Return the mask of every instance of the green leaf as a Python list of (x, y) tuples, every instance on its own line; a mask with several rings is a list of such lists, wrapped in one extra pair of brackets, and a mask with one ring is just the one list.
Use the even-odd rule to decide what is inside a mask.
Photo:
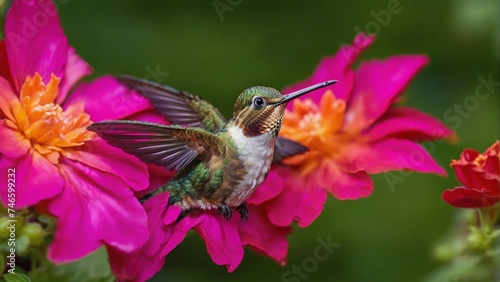
[(30, 278), (27, 276), (23, 274), (18, 273), (16, 274), (8, 273), (2, 276), (2, 278), (7, 282), (31, 282)]
[(89, 282), (113, 282), (115, 279), (111, 271), (105, 249), (103, 247), (83, 258), (73, 263), (68, 264), (56, 265), (50, 264), (44, 267), (39, 268), (31, 272), (30, 276), (34, 281), (41, 282), (51, 282), (55, 281), (62, 282), (84, 281)]

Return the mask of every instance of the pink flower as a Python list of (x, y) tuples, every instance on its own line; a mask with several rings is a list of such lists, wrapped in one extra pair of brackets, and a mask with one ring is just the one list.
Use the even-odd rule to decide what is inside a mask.
[(179, 216), (181, 212), (181, 208), (175, 205), (167, 207), (168, 201), (168, 192), (164, 192), (143, 203), (148, 215), (148, 221), (149, 231), (151, 235), (149, 240), (142, 249), (131, 254), (126, 254), (115, 249), (109, 251), (110, 261), (113, 271), (119, 281), (146, 281), (162, 268), (167, 254), (175, 248), (184, 238), (190, 229), (194, 229), (205, 241), (207, 250), (214, 263), (226, 266), (228, 272), (233, 272), (241, 262), (244, 254), (243, 246), (247, 245), (259, 252), (269, 256), (284, 265), (288, 247), (286, 237), (292, 230), (288, 227), (278, 227), (269, 222), (265, 210), (256, 205), (248, 205), (250, 215), (247, 222), (241, 222), (237, 216), (228, 221), (213, 211), (208, 212), (199, 210), (193, 211), (177, 222)]
[[(278, 226), (271, 223), (268, 217), (265, 207), (259, 204), (277, 195), (283, 186), (279, 178), (273, 187), (280, 190), (274, 191), (272, 188), (260, 193), (255, 192), (246, 202), (250, 214), (246, 222), (241, 222), (239, 216), (234, 216), (229, 222), (214, 211), (193, 210), (177, 222), (182, 209), (177, 205), (168, 206), (168, 192), (164, 192), (146, 201), (143, 205), (148, 216), (149, 240), (142, 248), (132, 253), (108, 247), (109, 258), (112, 269), (118, 281), (146, 281), (161, 269), (165, 263), (165, 258), (185, 237), (187, 232), (192, 229), (196, 231), (206, 243), (207, 250), (214, 263), (218, 265), (225, 265), (228, 272), (234, 271), (241, 262), (244, 255), (244, 246), (248, 246), (256, 252), (269, 256), (281, 264), (285, 264), (288, 247), (287, 235), (291, 233), (291, 228)], [(145, 191), (152, 191), (170, 180), (174, 173), (149, 163), (150, 187), (135, 194), (140, 198), (145, 195)], [(132, 119), (161, 123), (169, 123), (157, 115), (147, 112), (135, 115)]]
[(500, 141), (497, 141), (482, 154), (472, 149), (467, 149), (462, 152), (459, 160), (452, 160), (451, 165), (455, 170), (457, 177), (464, 185), (453, 189), (444, 190), (442, 197), (449, 205), (461, 208), (483, 208), (492, 206), (500, 202)]
[(328, 192), (338, 199), (354, 199), (370, 196), (374, 185), (368, 175), (403, 169), (425, 173), (446, 174), (445, 170), (437, 164), (434, 160), (417, 142), (453, 137), (453, 132), (438, 120), (429, 115), (409, 107), (396, 106), (399, 97), (415, 74), (428, 63), (428, 57), (420, 55), (404, 55), (394, 56), (384, 60), (370, 60), (362, 62), (356, 71), (352, 70), (352, 65), (360, 54), (374, 41), (375, 37), (359, 34), (352, 45), (343, 46), (335, 56), (324, 58), (310, 77), (304, 81), (286, 89), (285, 93), (329, 79), (338, 79), (338, 83), (327, 88), (315, 91), (289, 104), (281, 130), (280, 135), (303, 144), (309, 148), (308, 152), (283, 160), (287, 167), (275, 166), (257, 192), (274, 189), (270, 183), (280, 178), (284, 184), (283, 192), (266, 203), (271, 222), (280, 226), (288, 226), (294, 219), (302, 227), (309, 225), (321, 212)]
[[(0, 42), (0, 170), (4, 172), (11, 168), (15, 169), (16, 191), (15, 209), (33, 206), (57, 218), (57, 230), (48, 251), (49, 259), (57, 263), (72, 261), (82, 257), (103, 245), (126, 252), (131, 252), (141, 247), (147, 239), (148, 235), (146, 214), (131, 190), (145, 189), (148, 184), (147, 167), (135, 158), (114, 147), (108, 145), (85, 128), (94, 121), (125, 118), (147, 108), (148, 104), (146, 100), (122, 86), (113, 77), (103, 77), (92, 82), (79, 84), (68, 99), (68, 93), (78, 80), (92, 72), (90, 66), (78, 56), (68, 43), (60, 25), (56, 8), (50, 0), (15, 0), (7, 15), (5, 26), (6, 39)], [(8, 204), (7, 189), (1, 189), (0, 196), (4, 204)], [(6, 174), (2, 172), (0, 179), (1, 183), (7, 183)]]

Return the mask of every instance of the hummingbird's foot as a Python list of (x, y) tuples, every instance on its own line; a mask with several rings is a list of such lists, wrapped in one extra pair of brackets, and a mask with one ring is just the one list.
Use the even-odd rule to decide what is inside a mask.
[(238, 210), (240, 215), (241, 221), (245, 223), (248, 217), (248, 210), (246, 206), (246, 203), (243, 203), (237, 207), (236, 210)]
[(232, 218), (233, 210), (233, 209), (224, 203), (222, 203), (220, 207), (218, 207), (216, 214), (218, 215), (222, 213), (222, 216), (228, 221)]

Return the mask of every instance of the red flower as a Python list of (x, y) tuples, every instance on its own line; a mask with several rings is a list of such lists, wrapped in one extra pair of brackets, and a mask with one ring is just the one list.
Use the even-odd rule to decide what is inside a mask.
[(457, 177), (464, 185), (444, 191), (442, 198), (449, 204), (456, 207), (465, 208), (482, 208), (494, 205), (500, 201), (500, 142), (498, 140), (482, 154), (472, 149), (465, 149), (460, 156), (460, 160), (452, 160), (451, 165), (455, 170)]

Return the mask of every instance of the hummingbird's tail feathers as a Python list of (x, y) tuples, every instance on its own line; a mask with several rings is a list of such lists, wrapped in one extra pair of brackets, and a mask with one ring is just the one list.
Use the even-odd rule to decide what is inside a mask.
[(128, 75), (117, 75), (116, 77), (121, 83), (134, 90), (149, 100), (152, 106), (172, 124), (182, 125), (186, 127), (194, 127), (203, 128), (211, 132), (216, 132), (222, 128), (227, 122), (218, 109), (198, 96), (191, 94), (187, 92), (139, 78)]
[(181, 221), (184, 218), (189, 214), (194, 211), (192, 210), (194, 209), (188, 209), (190, 210), (185, 210), (181, 211), (176, 221), (177, 222)]
[[(141, 204), (142, 204), (153, 197), (166, 191), (165, 186), (164, 186), (152, 191), (141, 198), (139, 200)], [(180, 201), (181, 197), (177, 197), (173, 195), (170, 195), (169, 198), (167, 206), (170, 206)]]
[(164, 191), (161, 191), (160, 189), (156, 189), (158, 190), (155, 190), (147, 194), (141, 198), (139, 200), (142, 205), (145, 201), (146, 201)]
[(120, 148), (126, 152), (135, 156), (145, 163), (153, 163), (157, 165), (162, 166), (169, 170), (180, 170), (197, 158), (203, 158), (215, 154), (220, 155), (222, 149), (219, 145), (223, 142), (220, 137), (201, 129), (191, 128), (187, 128), (180, 126), (167, 126), (159, 124), (137, 121), (117, 120), (115, 121), (104, 121), (95, 123), (89, 126), (88, 129), (95, 132), (110, 145)]
[(273, 162), (277, 163), (281, 162), (284, 158), (289, 157), (307, 152), (309, 149), (305, 146), (299, 143), (283, 137), (279, 136), (278, 135), (274, 149)]

